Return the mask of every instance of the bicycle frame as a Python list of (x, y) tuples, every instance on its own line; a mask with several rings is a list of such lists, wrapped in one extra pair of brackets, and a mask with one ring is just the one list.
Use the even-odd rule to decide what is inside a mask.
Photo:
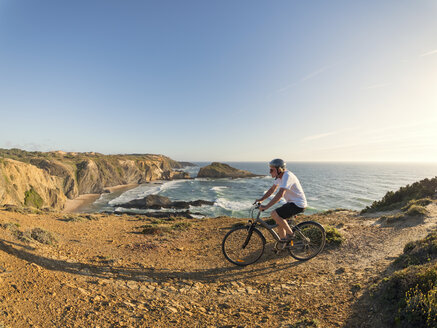
[(257, 225), (255, 224), (259, 224), (268, 230), (272, 236), (276, 241), (280, 241), (281, 239), (277, 233), (273, 230), (276, 226), (277, 228), (277, 224), (271, 225), (270, 225), (260, 218), (261, 212), (262, 211), (258, 211), (257, 217), (256, 217), (255, 221), (250, 220), (248, 221), (252, 224), (250, 225), (254, 227)]
[[(277, 242), (281, 241), (281, 239), (279, 236), (273, 229), (277, 227), (278, 226), (277, 224), (271, 225), (270, 225), (266, 222), (260, 218), (261, 212), (259, 210), (256, 218), (255, 221), (249, 220), (249, 221), (251, 225), (250, 229), (254, 229), (256, 226), (256, 224), (260, 224), (260, 225), (268, 230), (272, 236)], [(309, 241), (307, 237), (300, 233), (300, 229), (296, 226), (294, 224), (289, 227), (293, 230), (297, 232), (305, 241)], [(245, 243), (244, 242), (244, 247), (246, 246), (250, 239), (251, 233), (249, 233)]]

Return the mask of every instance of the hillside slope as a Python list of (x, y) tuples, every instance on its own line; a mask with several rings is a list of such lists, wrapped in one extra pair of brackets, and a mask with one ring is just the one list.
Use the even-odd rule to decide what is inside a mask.
[[(243, 220), (222, 217), (218, 219), (173, 221), (169, 219), (160, 220), (142, 217), (96, 215), (66, 216), (59, 214), (21, 214), (0, 210), (0, 250), (0, 266), (2, 310), (1, 321), (8, 327), (146, 327), (189, 327), (224, 326), (294, 327), (298, 324), (303, 327), (368, 327), (372, 317), (371, 304), (363, 299), (364, 292), (388, 270), (394, 257), (401, 253), (406, 243), (423, 237), (437, 225), (437, 206), (434, 202), (427, 206), (430, 214), (427, 218), (418, 220), (409, 218), (395, 223), (384, 223), (377, 217), (366, 217), (350, 211), (333, 211), (310, 217), (326, 225), (337, 227), (346, 240), (339, 248), (328, 248), (321, 254), (308, 262), (297, 262), (285, 253), (277, 255), (272, 252), (272, 242), (269, 236), (266, 252), (257, 264), (243, 268), (237, 267), (226, 261), (221, 253), (221, 239), (232, 225)], [(36, 228), (42, 228), (52, 233), (59, 241), (54, 245), (45, 245), (32, 239), (25, 241), (26, 232)]]

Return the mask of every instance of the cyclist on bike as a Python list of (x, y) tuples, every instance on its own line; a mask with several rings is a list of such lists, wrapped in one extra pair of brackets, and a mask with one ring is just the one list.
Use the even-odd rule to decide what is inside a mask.
[(269, 163), (270, 169), (270, 174), (275, 180), (273, 185), (261, 198), (256, 200), (256, 202), (261, 203), (271, 195), (279, 188), (279, 190), (270, 202), (266, 206), (260, 205), (260, 211), (264, 211), (271, 207), (281, 200), (283, 196), (287, 203), (271, 212), (271, 216), (278, 225), (278, 232), (279, 236), (283, 242), (289, 242), (293, 237), (293, 233), (286, 220), (287, 219), (295, 215), (304, 211), (307, 205), (306, 197), (299, 181), (295, 175), (286, 169), (286, 163), (281, 159), (274, 159)]

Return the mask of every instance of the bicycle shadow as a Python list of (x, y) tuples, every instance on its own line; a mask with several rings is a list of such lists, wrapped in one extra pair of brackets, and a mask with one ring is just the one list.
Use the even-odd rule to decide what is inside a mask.
[(50, 258), (35, 254), (31, 252), (32, 248), (28, 246), (2, 239), (0, 239), (0, 250), (5, 252), (18, 258), (37, 265), (47, 270), (64, 272), (72, 274), (96, 278), (122, 280), (126, 281), (131, 280), (139, 282), (149, 282), (151, 277), (155, 282), (164, 282), (175, 279), (188, 280), (193, 280), (201, 282), (215, 282), (213, 281), (227, 282), (263, 276), (295, 267), (301, 263), (297, 261), (286, 263), (280, 263), (274, 262), (269, 266), (267, 262), (273, 258), (265, 255), (256, 263), (250, 266), (245, 267), (241, 267), (230, 264), (226, 266), (204, 269), (187, 270), (157, 269), (147, 268), (139, 266), (133, 267), (128, 267), (112, 265), (103, 265), (83, 263)]

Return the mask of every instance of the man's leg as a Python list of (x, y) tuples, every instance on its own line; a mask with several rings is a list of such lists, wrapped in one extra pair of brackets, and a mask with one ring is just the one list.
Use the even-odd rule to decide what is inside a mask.
[(287, 234), (289, 235), (293, 235), (293, 233), (286, 220), (279, 216), (276, 211), (272, 211), (271, 214), (272, 217), (278, 225), (278, 232), (279, 236), (281, 239), (285, 239)]

